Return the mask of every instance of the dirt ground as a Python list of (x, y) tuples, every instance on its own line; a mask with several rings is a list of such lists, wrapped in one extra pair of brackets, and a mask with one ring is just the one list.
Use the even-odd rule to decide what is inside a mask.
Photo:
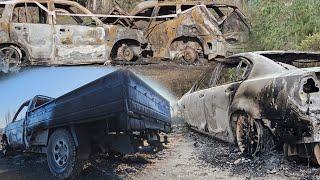
[[(291, 160), (286, 159), (282, 153), (277, 151), (273, 151), (255, 158), (251, 159), (242, 156), (234, 145), (218, 141), (210, 137), (191, 131), (181, 120), (174, 118), (173, 131), (168, 135), (170, 143), (164, 147), (165, 149), (155, 154), (142, 154), (128, 155), (123, 157), (103, 155), (97, 156), (87, 162), (81, 174), (79, 179), (168, 179), (320, 179), (320, 168), (315, 167), (306, 161), (301, 159)], [(188, 91), (194, 82), (207, 68), (206, 66), (198, 66), (198, 67), (175, 65), (152, 65), (148, 66), (130, 66), (126, 67), (148, 78), (155, 80), (171, 93), (174, 97), (178, 98), (187, 91)], [(18, 180), (23, 179), (45, 179), (49, 180), (54, 179), (51, 175), (48, 169), (45, 156), (37, 154), (22, 154), (0, 159), (0, 179)]]
[[(79, 179), (140, 179), (144, 180), (155, 179), (271, 179), (320, 179), (320, 169), (301, 161), (289, 161), (279, 152), (271, 152), (262, 156), (250, 159), (241, 156), (236, 147), (227, 143), (221, 142), (214, 139), (190, 130), (183, 124), (174, 124), (172, 133), (168, 134), (170, 143), (161, 151), (155, 154), (143, 154), (129, 155), (122, 157), (102, 155), (98, 156), (87, 162), (83, 171)], [(23, 179), (45, 179), (49, 180), (54, 179), (51, 175), (47, 166), (45, 156), (34, 154), (24, 154), (5, 158), (0, 160), (0, 179), (18, 180)]]

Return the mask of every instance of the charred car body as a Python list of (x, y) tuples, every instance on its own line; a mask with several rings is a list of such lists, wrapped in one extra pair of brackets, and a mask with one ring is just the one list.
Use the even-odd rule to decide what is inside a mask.
[[(135, 153), (148, 147), (161, 147), (161, 143), (167, 140), (160, 141), (159, 133), (164, 132), (169, 132), (171, 128), (170, 103), (130, 71), (122, 70), (118, 70), (105, 76), (79, 88), (55, 99), (43, 96), (37, 96), (26, 102), (20, 107), (13, 120), (5, 129), (1, 143), (3, 152), (7, 153), (12, 150), (19, 150), (35, 152), (46, 153), (49, 167), (51, 172), (58, 178), (64, 178), (75, 177), (82, 168), (83, 162), (91, 155), (98, 153), (108, 153), (113, 152), (125, 154)], [(147, 141), (149, 146), (144, 145)]]
[(143, 50), (147, 48), (147, 40), (143, 38), (143, 33), (137, 30), (121, 26), (104, 24), (88, 10), (77, 3), (72, 1), (60, 0), (39, 0), (35, 1), (29, 0), (16, 0), (14, 1), (8, 1), (0, 2), (0, 50), (6, 57), (5, 61), (1, 61), (6, 67), (17, 66), (22, 63), (34, 65), (85, 64), (99, 63), (102, 64), (109, 60), (121, 60), (132, 61), (139, 58)]
[[(207, 133), (224, 141), (237, 144), (241, 151), (245, 154), (254, 155), (258, 152), (268, 149), (274, 144), (273, 140), (284, 143), (284, 147), (285, 153), (289, 156), (311, 157), (318, 164), (320, 164), (320, 95), (319, 89), (320, 77), (320, 68), (298, 68), (291, 65), (294, 62), (309, 62), (320, 61), (320, 54), (314, 53), (271, 52), (246, 53), (238, 54), (221, 61), (217, 61), (217, 66), (209, 70), (193, 87), (188, 93), (183, 96), (179, 102), (179, 106), (183, 116), (186, 121), (192, 128), (204, 133)], [(289, 64), (281, 63), (285, 62)]]
[(243, 44), (247, 39), (250, 33), (251, 27), (246, 18), (237, 7), (223, 4), (216, 4), (211, 2), (201, 1), (164, 2), (152, 1), (146, 1), (139, 4), (131, 13), (131, 15), (141, 17), (133, 19), (138, 29), (143, 30), (146, 37), (153, 48), (153, 56), (156, 58), (176, 59), (183, 62), (192, 63), (202, 58), (211, 60), (218, 57), (224, 57), (229, 54), (239, 51)]

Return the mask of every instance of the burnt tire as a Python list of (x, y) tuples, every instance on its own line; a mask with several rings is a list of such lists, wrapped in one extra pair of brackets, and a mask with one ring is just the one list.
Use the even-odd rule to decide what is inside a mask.
[(22, 59), (22, 53), (20, 49), (17, 47), (12, 45), (10, 46), (4, 46), (0, 47), (0, 68), (1, 68), (3, 72), (7, 73), (10, 72), (14, 72), (20, 69), (20, 67)]
[(54, 131), (49, 140), (47, 154), (47, 160), (49, 168), (52, 174), (56, 177), (60, 179), (73, 179), (77, 177), (80, 173), (83, 167), (83, 161), (80, 160), (77, 153), (77, 149), (74, 140), (71, 135), (67, 130), (63, 129), (57, 129), (59, 130)]
[(13, 151), (10, 147), (6, 138), (2, 138), (0, 142), (0, 158), (1, 158), (12, 155), (13, 153)]
[(316, 143), (313, 148), (313, 152), (312, 157), (313, 162), (318, 166), (320, 166), (320, 143)]
[(273, 148), (275, 143), (272, 135), (269, 130), (263, 125), (261, 121), (256, 120), (250, 117), (249, 115), (245, 114), (240, 114), (237, 119), (236, 128), (236, 136), (237, 144), (240, 150), (244, 155), (249, 156), (255, 156), (259, 153), (264, 153), (268, 152)]

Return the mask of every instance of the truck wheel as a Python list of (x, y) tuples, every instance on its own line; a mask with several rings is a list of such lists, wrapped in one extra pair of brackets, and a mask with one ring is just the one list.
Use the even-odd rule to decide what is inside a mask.
[(4, 157), (8, 155), (9, 153), (10, 155), (10, 148), (9, 146), (6, 138), (2, 138), (0, 142), (0, 157)]
[(59, 129), (59, 130), (54, 131), (52, 135), (50, 137), (48, 145), (47, 156), (48, 165), (51, 172), (54, 176), (61, 179), (65, 179), (68, 178), (73, 179), (79, 175), (80, 171), (81, 171), (83, 166), (83, 162), (79, 160), (77, 153), (77, 151), (74, 140), (71, 135), (67, 130), (63, 129)]

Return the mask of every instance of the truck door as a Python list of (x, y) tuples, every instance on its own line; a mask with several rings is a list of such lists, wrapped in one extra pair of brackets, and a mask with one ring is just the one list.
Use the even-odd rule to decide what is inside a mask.
[(73, 4), (63, 3), (54, 3), (56, 15), (54, 26), (55, 32), (54, 36), (55, 38), (55, 43), (56, 61), (60, 63), (66, 64), (81, 63), (102, 63), (107, 60), (106, 53), (106, 33), (101, 21), (97, 20), (97, 18), (90, 17), (86, 17), (76, 14), (89, 15), (91, 14), (87, 10), (82, 7), (79, 7)]
[(16, 42), (20, 44), (27, 49), (29, 54), (30, 54), (31, 58), (41, 60), (51, 60), (53, 57), (53, 33), (52, 20), (52, 16), (48, 15), (45, 9), (48, 7), (47, 3), (41, 3), (42, 7), (39, 7), (34, 1), (29, 3), (19, 3), (15, 4), (12, 14), (10, 28), (10, 34), (12, 41)]
[(8, 139), (8, 143), (14, 148), (24, 148), (24, 129), (25, 124), (26, 116), (28, 109), (29, 101), (27, 101), (19, 108), (13, 119), (12, 123), (10, 123), (6, 129)]

